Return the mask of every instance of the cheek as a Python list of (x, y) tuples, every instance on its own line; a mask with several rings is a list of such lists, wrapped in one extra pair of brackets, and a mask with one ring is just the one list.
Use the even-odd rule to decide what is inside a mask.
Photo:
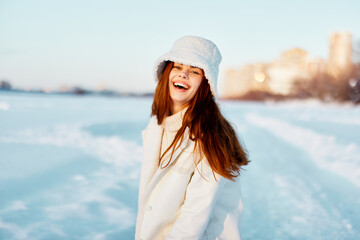
[(172, 69), (169, 74), (169, 81), (176, 75), (176, 71), (175, 73), (174, 69)]
[(194, 89), (196, 92), (198, 90), (201, 84), (202, 80), (202, 78), (197, 78), (199, 79), (195, 79), (193, 83)]
[(172, 80), (173, 76), (170, 72), (169, 76), (168, 81), (169, 88), (171, 84), (171, 78)]

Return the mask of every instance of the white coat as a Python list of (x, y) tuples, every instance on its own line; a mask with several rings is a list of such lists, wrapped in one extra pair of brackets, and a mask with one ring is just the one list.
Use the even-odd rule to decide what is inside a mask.
[(141, 240), (182, 239), (186, 240), (207, 239), (214, 239), (235, 240), (240, 239), (240, 219), (243, 206), (240, 194), (240, 184), (238, 180), (232, 181), (217, 175), (215, 180), (210, 166), (204, 158), (196, 169), (193, 158), (194, 142), (190, 140), (187, 130), (179, 148), (174, 153), (168, 166), (164, 168), (158, 167), (163, 129), (157, 122), (156, 117), (152, 117), (147, 127), (143, 132), (143, 161), (140, 179), (138, 211), (135, 240)]

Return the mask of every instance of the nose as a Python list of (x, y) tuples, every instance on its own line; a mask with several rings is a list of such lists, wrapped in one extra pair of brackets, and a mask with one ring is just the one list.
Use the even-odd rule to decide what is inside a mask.
[(186, 79), (187, 79), (189, 75), (189, 71), (184, 69), (185, 70), (180, 71), (179, 73), (179, 77)]

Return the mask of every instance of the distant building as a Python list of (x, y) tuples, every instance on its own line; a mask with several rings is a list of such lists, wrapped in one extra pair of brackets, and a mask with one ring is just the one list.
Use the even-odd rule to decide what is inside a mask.
[(239, 69), (228, 69), (226, 72), (226, 82), (224, 90), (224, 96), (230, 98), (241, 96), (245, 94), (250, 90), (260, 90), (264, 91), (268, 90), (268, 77), (266, 71), (267, 64), (257, 63), (259, 64), (248, 65), (244, 66)]
[(353, 62), (352, 61), (352, 37), (350, 33), (346, 32), (334, 33), (336, 34), (331, 35), (330, 40), (329, 54), (328, 67), (327, 71), (334, 77), (337, 78), (344, 72), (348, 70), (352, 67)]
[(224, 97), (229, 98), (235, 98), (244, 95), (250, 91), (261, 91), (284, 95), (290, 94), (292, 90), (292, 87), (295, 81), (302, 80), (309, 81), (311, 78), (311, 74), (309, 66), (310, 62), (314, 66), (314, 60), (310, 61), (307, 52), (299, 48), (294, 48), (283, 53), (280, 59), (277, 60), (270, 63), (260, 63), (244, 66), (238, 70), (232, 69), (227, 70), (226, 75), (226, 83), (224, 89)]
[(267, 92), (272, 94), (287, 95), (291, 94), (294, 89), (295, 83), (305, 83), (325, 74), (330, 74), (335, 77), (352, 67), (351, 55), (352, 47), (350, 33), (334, 33), (330, 39), (330, 55), (328, 60), (317, 58), (312, 58), (305, 50), (298, 48), (291, 49), (284, 52), (279, 59), (269, 63), (258, 63), (244, 66), (238, 69), (228, 69), (226, 72), (223, 98), (235, 98), (243, 96), (252, 91), (258, 91)]
[(297, 81), (307, 81), (311, 79), (311, 76), (308, 71), (308, 66), (309, 58), (307, 52), (299, 48), (294, 48), (283, 53), (280, 59), (271, 63), (267, 69), (267, 71), (269, 78), (269, 89), (271, 93), (286, 95), (291, 94), (293, 84)]

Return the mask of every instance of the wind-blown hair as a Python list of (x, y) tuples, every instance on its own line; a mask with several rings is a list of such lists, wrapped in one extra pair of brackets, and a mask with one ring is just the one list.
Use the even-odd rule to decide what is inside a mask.
[[(190, 102), (184, 115), (182, 125), (176, 134), (174, 140), (165, 152), (161, 156), (158, 165), (162, 164), (163, 158), (168, 151), (172, 151), (172, 155), (183, 139), (186, 128), (189, 127), (189, 135), (191, 140), (195, 141), (195, 149), (199, 149), (199, 152), (205, 156), (212, 170), (218, 174), (224, 177), (232, 180), (240, 174), (241, 166), (246, 165), (249, 163), (247, 153), (240, 143), (236, 134), (232, 126), (223, 116), (220, 111), (210, 90), (210, 86), (206, 78), (204, 77), (197, 92), (194, 97)], [(163, 122), (166, 117), (171, 115), (171, 110), (172, 102), (169, 91), (169, 75), (174, 64), (173, 62), (167, 62), (166, 66), (156, 88), (152, 108), (152, 115), (156, 116), (159, 126)], [(170, 163), (168, 162), (164, 167)]]

